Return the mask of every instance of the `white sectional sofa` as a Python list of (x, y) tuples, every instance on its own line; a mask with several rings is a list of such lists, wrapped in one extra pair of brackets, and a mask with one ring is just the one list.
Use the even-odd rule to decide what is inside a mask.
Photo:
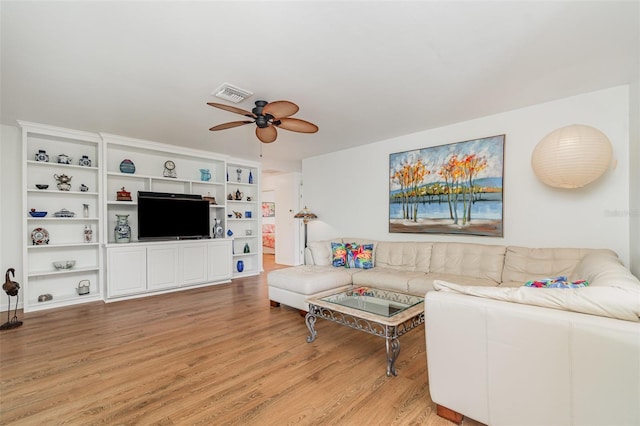
[[(459, 423), (463, 415), (491, 425), (547, 425), (564, 424), (640, 425), (640, 281), (629, 272), (613, 251), (604, 249), (542, 248), (443, 242), (391, 242), (349, 238), (336, 239), (311, 242), (305, 251), (305, 265), (275, 270), (268, 274), (268, 291), (272, 306), (283, 304), (307, 311), (306, 297), (316, 293), (351, 284), (392, 289), (426, 297), (425, 303), (427, 362), (431, 398), (438, 406), (438, 414)], [(331, 242), (373, 244), (373, 269), (358, 269), (332, 266)], [(523, 287), (525, 281), (561, 276), (573, 281), (583, 279), (588, 281), (589, 287), (567, 289)]]

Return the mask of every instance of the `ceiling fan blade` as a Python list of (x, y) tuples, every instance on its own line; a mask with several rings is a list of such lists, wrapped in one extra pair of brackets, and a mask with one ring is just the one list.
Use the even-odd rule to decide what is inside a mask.
[(231, 112), (235, 113), (249, 117), (255, 118), (255, 115), (249, 111), (244, 110), (233, 106), (217, 103), (211, 102), (206, 103), (211, 106)]
[(299, 108), (297, 105), (289, 101), (282, 100), (269, 103), (263, 108), (263, 113), (270, 114), (276, 118), (288, 117), (298, 112)]
[(293, 118), (281, 118), (278, 127), (288, 130), (296, 132), (309, 133), (314, 133), (318, 131), (318, 127), (314, 124), (304, 120)]
[(256, 135), (261, 142), (266, 143), (270, 143), (275, 141), (277, 137), (277, 130), (273, 125), (269, 125), (269, 126), (264, 128), (256, 127)]
[(233, 121), (235, 122), (230, 122), (221, 124), (210, 128), (209, 130), (211, 131), (215, 131), (227, 129), (240, 126), (242, 125), (254, 123), (251, 121)]

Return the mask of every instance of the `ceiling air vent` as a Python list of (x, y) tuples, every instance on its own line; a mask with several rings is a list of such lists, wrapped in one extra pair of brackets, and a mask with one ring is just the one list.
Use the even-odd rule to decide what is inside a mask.
[(228, 83), (224, 83), (216, 89), (212, 94), (217, 97), (223, 99), (230, 101), (234, 103), (238, 103), (252, 96), (254, 94), (247, 90), (242, 89), (236, 86), (232, 85)]

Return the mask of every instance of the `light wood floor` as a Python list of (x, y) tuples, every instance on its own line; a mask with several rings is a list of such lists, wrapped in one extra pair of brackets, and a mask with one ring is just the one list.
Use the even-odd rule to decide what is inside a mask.
[[(424, 331), (422, 327), (402, 337), (397, 377), (386, 377), (385, 340), (325, 321), (317, 321), (318, 338), (311, 345), (305, 342), (308, 331), (301, 316), (294, 309), (269, 307), (265, 275), (238, 279), (229, 284), (107, 304), (97, 303), (19, 315), (24, 321), (23, 327), (0, 332), (0, 425), (68, 424), (249, 425), (322, 424), (341, 425), (403, 425), (407, 424), (452, 425), (435, 415), (435, 405), (430, 401), (427, 381)], [(276, 268), (271, 256), (265, 256), (265, 269)]]

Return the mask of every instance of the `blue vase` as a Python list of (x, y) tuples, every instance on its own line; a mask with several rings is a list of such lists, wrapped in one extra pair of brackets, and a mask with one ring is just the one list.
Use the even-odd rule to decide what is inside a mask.
[(248, 183), (251, 184), (253, 184), (253, 181), (252, 172), (250, 171), (248, 179)]
[(237, 270), (239, 273), (243, 272), (244, 268), (244, 262), (242, 260), (238, 260), (237, 263)]

